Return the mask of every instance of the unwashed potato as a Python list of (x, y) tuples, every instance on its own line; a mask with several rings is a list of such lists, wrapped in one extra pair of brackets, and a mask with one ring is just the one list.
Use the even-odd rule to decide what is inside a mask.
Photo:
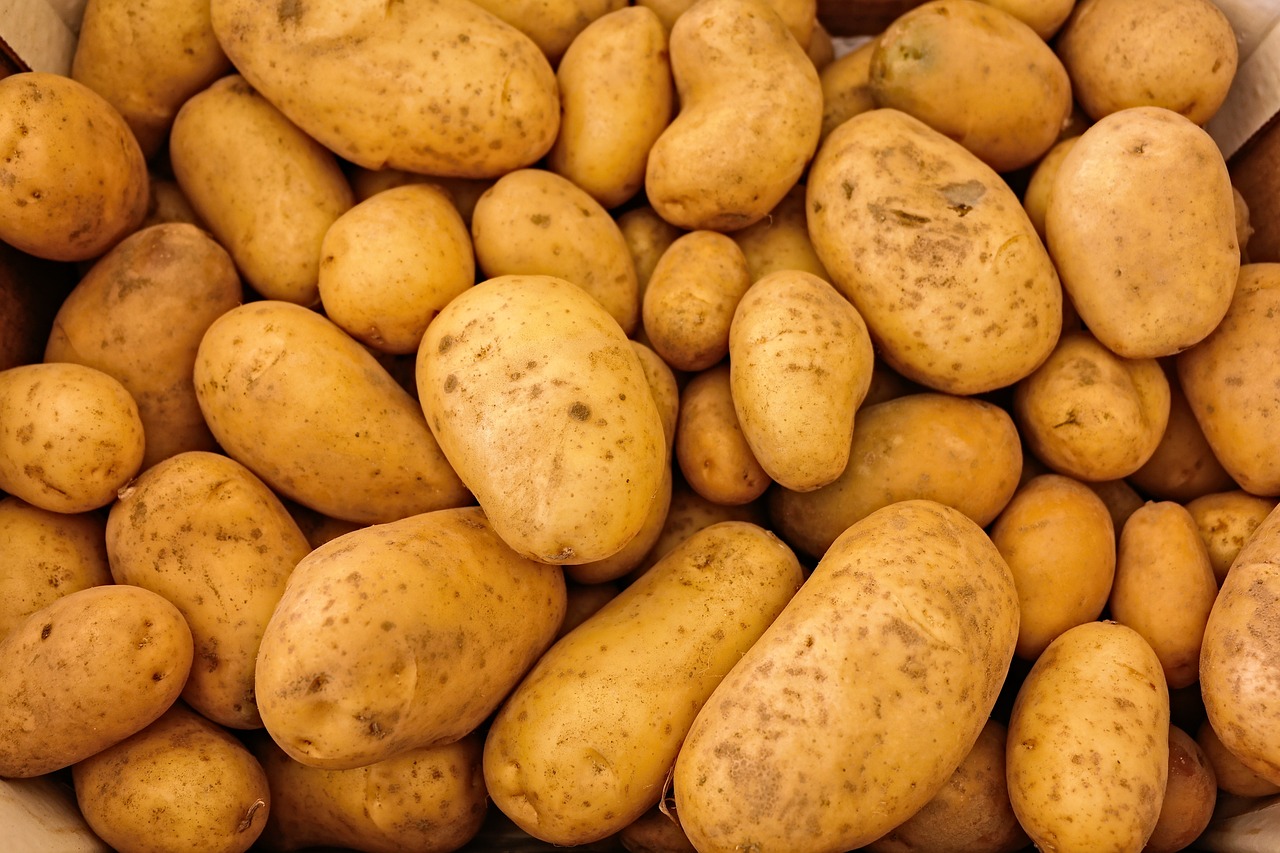
[(556, 63), (578, 39), (593, 21), (627, 6), (627, 0), (471, 0), (477, 5), (524, 33), (539, 47), (552, 63)]
[(762, 495), (772, 481), (754, 455), (742, 429), (733, 400), (730, 365), (722, 364), (693, 376), (683, 390), (675, 444), (676, 460), (688, 485), (705, 499), (717, 504), (738, 505), (750, 503)]
[(819, 73), (835, 59), (835, 47), (831, 36), (819, 20), (815, 22), (811, 36), (806, 52)]
[(1023, 197), (1023, 206), (1042, 241), (1045, 240), (1045, 218), (1054, 182), (1064, 158), (1078, 140), (1080, 136), (1070, 136), (1056, 143), (1040, 160), (1034, 168)]
[(421, 183), (431, 183), (446, 192), (469, 228), (474, 207), (479, 198), (495, 181), (487, 179), (472, 179), (422, 175), (392, 168), (368, 169), (353, 165), (349, 170), (348, 175), (356, 202), (362, 202), (383, 191), (408, 184)]
[(149, 181), (149, 197), (147, 215), (138, 230), (156, 225), (170, 223), (184, 223), (194, 225), (201, 228), (205, 227), (176, 181), (172, 179), (157, 177), (153, 172)]
[(1132, 485), (1155, 499), (1176, 501), (1184, 503), (1205, 495), (1234, 489), (1236, 484), (1215, 457), (1172, 370), (1166, 372), (1170, 387), (1170, 414), (1164, 434), (1154, 453), (1145, 464), (1127, 478)]
[(595, 613), (620, 592), (619, 585), (609, 582), (591, 584), (566, 583), (567, 602), (565, 616), (557, 632), (556, 641), (571, 631)]
[(1193, 518), (1206, 545), (1217, 583), (1221, 585), (1237, 555), (1259, 525), (1277, 505), (1276, 499), (1258, 497), (1239, 490), (1201, 496), (1186, 504), (1186, 508)]
[(637, 341), (631, 341), (632, 348), (638, 357), (656, 404), (663, 426), (663, 431), (666, 441), (668, 456), (672, 453), (675, 439), (680, 403), (680, 392), (675, 374), (662, 358), (653, 349)]
[(1144, 849), (1144, 853), (1176, 853), (1189, 847), (1205, 829), (1212, 817), (1217, 798), (1217, 781), (1213, 766), (1204, 752), (1191, 736), (1176, 726), (1171, 726), (1169, 734), (1169, 763), (1168, 782), (1158, 821)]
[(768, 528), (768, 515), (761, 501), (737, 505), (718, 504), (705, 498), (683, 481), (678, 481), (674, 484), (670, 507), (661, 534), (643, 563), (632, 575), (633, 580), (691, 535), (704, 528), (723, 521), (744, 521)]
[(1099, 482), (1085, 482), (1086, 486), (1103, 500), (1113, 521), (1113, 527), (1118, 538), (1127, 519), (1140, 507), (1146, 502), (1123, 478)]
[(1210, 721), (1206, 719), (1197, 730), (1196, 741), (1213, 768), (1217, 786), (1226, 793), (1236, 796), (1252, 798), (1265, 797), (1280, 794), (1280, 784), (1270, 781), (1243, 764), (1240, 759), (1230, 752), (1219, 738)]
[(623, 577), (640, 565), (661, 535), (670, 504), (673, 480), (672, 468), (669, 464), (663, 470), (662, 480), (643, 525), (637, 534), (616, 553), (597, 561), (565, 566), (566, 577), (580, 584), (596, 584), (615, 580)]
[(809, 238), (805, 208), (805, 191), (803, 185), (795, 185), (765, 219), (732, 234), (733, 238), (743, 252), (753, 282), (779, 270), (801, 270), (828, 281), (830, 277), (817, 255)]

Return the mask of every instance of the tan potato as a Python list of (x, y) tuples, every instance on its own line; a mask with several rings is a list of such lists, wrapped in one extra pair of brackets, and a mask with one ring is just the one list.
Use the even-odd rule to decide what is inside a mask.
[(878, 360), (873, 365), (872, 376), (870, 386), (861, 408), (865, 408), (900, 397), (925, 392), (923, 387), (903, 377)]
[(95, 368), (117, 379), (136, 401), (145, 439), (142, 470), (183, 451), (215, 451), (217, 447), (201, 413), (191, 377), (201, 336), (218, 317), (239, 305), (244, 296), (236, 268), (225, 250), (200, 229), (188, 224), (165, 224), (135, 232), (95, 264), (59, 308), (44, 354), (45, 362), (71, 362)]
[(127, 124), (110, 104), (93, 90), (71, 78), (51, 73), (33, 72), (0, 78), (0, 113), (9, 118), (0, 130), (0, 151), (5, 152), (0, 172), (0, 239), (23, 252), (60, 262), (96, 258), (140, 226), (147, 212), (148, 178), (144, 157)]
[(479, 198), (495, 181), (487, 179), (472, 179), (422, 175), (391, 168), (377, 169), (367, 169), (357, 166), (351, 166), (348, 175), (356, 202), (362, 202), (383, 191), (410, 184), (425, 183), (432, 184), (447, 194), (469, 229), (475, 204)]
[(1252, 224), (1248, 204), (1239, 190), (1233, 185), (1232, 189), (1235, 215), (1237, 240), (1240, 246), (1242, 263), (1248, 263), (1248, 242), (1255, 230)]
[(736, 413), (732, 395), (730, 365), (723, 364), (695, 375), (683, 390), (675, 444), (676, 460), (685, 479), (693, 490), (712, 503), (734, 505), (750, 503), (763, 494), (772, 481), (752, 452)]
[(171, 179), (158, 177), (152, 174), (149, 180), (149, 196), (147, 214), (138, 231), (155, 225), (171, 223), (185, 223), (201, 228), (205, 227), (176, 181)]
[(144, 431), (136, 403), (122, 384), (104, 372), (76, 363), (22, 365), (0, 373), (0, 489), (43, 509), (66, 513), (86, 512), (109, 504), (119, 490), (138, 472), (144, 455)]
[(1079, 136), (1070, 136), (1056, 143), (1040, 160), (1034, 168), (1023, 197), (1023, 206), (1037, 233), (1042, 241), (1046, 240), (1045, 219), (1054, 183), (1063, 160), (1079, 139)]
[(823, 115), (820, 139), (825, 140), (836, 127), (856, 115), (875, 109), (876, 104), (871, 92), (870, 83), (871, 59), (877, 43), (872, 39), (834, 61), (820, 72), (820, 82), (823, 93)]
[(264, 6), (254, 0), (213, 0), (210, 8), (215, 34), (240, 73), (307, 134), (344, 159), (368, 169), (392, 168), (434, 175), (476, 178), (495, 177), (536, 162), (550, 148), (559, 127), (559, 102), (554, 74), (545, 56), (527, 36), (468, 0), (437, 0), (430, 5), (339, 0), (290, 1), (284, 7)]
[(566, 55), (568, 49), (595, 20), (626, 7), (628, 0), (532, 0), (471, 0), (477, 5), (524, 33), (538, 46), (553, 64)]
[(663, 811), (661, 807), (655, 807), (618, 832), (618, 840), (629, 853), (697, 853), (680, 826), (674, 812)]
[(821, 130), (822, 94), (816, 69), (776, 13), (762, 0), (705, 0), (680, 18), (671, 31), (670, 48), (672, 68), (681, 107), (680, 113), (651, 148), (646, 173), (648, 203), (667, 221), (687, 230), (738, 230), (763, 218), (797, 181), (816, 148)]
[(566, 613), (554, 639), (558, 640), (577, 627), (620, 593), (620, 587), (611, 581), (593, 584), (566, 583)]
[(1204, 495), (1231, 490), (1237, 486), (1218, 461), (1207, 441), (1176, 378), (1171, 369), (1167, 372), (1170, 388), (1170, 413), (1164, 434), (1154, 453), (1144, 465), (1127, 477), (1130, 483), (1152, 498), (1184, 503)]
[(813, 248), (808, 232), (805, 210), (805, 191), (802, 185), (795, 185), (766, 218), (731, 235), (745, 256), (752, 282), (757, 281), (770, 273), (782, 270), (801, 270), (828, 281), (830, 277)]
[(632, 341), (631, 346), (639, 359), (662, 421), (668, 456), (672, 453), (676, 432), (680, 402), (680, 393), (676, 378), (672, 370), (660, 356), (649, 347), (636, 341)]
[(1044, 40), (1049, 41), (1066, 21), (1074, 8), (1076, 0), (981, 0), (989, 5), (1001, 9), (1026, 24)]
[(39, 259), (19, 251), (0, 240), (0, 371), (40, 361), (51, 323), (61, 302), (78, 281), (79, 273), (73, 265)]
[(641, 300), (646, 290), (651, 276), (661, 257), (675, 240), (684, 232), (662, 219), (651, 207), (644, 206), (631, 209), (617, 218), (617, 223), (627, 243), (636, 270)]
[[(879, 838), (921, 809), (946, 783), (975, 742), (995, 702), (1013, 654), (1018, 622), (1017, 598), (1009, 569), (980, 528), (959, 512), (929, 501), (905, 501), (879, 511), (845, 531), (772, 626), (736, 665), (697, 716), (675, 764), (674, 782), (677, 813), (690, 840), (701, 853), (750, 850), (832, 851), (856, 848)], [(922, 732), (928, 732), (929, 748), (919, 748)]]
[(336, 519), (326, 516), (300, 504), (286, 499), (282, 503), (306, 538), (312, 550), (338, 537), (368, 525)]
[(1191, 736), (1176, 726), (1171, 726), (1169, 734), (1169, 767), (1167, 788), (1158, 821), (1144, 849), (1144, 853), (1176, 853), (1189, 847), (1204, 831), (1212, 817), (1217, 798), (1217, 782), (1213, 766), (1204, 752)]
[(1206, 719), (1197, 730), (1196, 742), (1204, 753), (1213, 769), (1217, 785), (1222, 791), (1235, 796), (1252, 798), (1267, 797), (1280, 793), (1280, 784), (1270, 781), (1243, 764), (1222, 742), (1213, 728), (1210, 721)]
[[(798, 43), (806, 47), (811, 43), (812, 31), (819, 25), (815, 19), (817, 0), (767, 0), (768, 4), (784, 21)], [(682, 14), (696, 4), (698, 0), (636, 0), (636, 5), (647, 7), (656, 13), (665, 28), (670, 31)]]
[(1159, 659), (1138, 633), (1120, 624), (1094, 621), (1071, 629), (1057, 638), (1038, 659), (1017, 694), (1008, 732), (1007, 776), (1011, 801), (1020, 824), (1041, 850), (1140, 850), (1155, 828), (1166, 789), (1169, 765), (1169, 699)]
[(667, 48), (667, 35), (655, 13), (642, 7), (625, 7), (624, 2), (614, 2), (615, 10), (587, 25), (570, 46), (557, 70), (562, 105), (561, 130), (548, 156), (548, 168), (573, 182), (606, 208), (614, 208), (630, 199), (643, 186), (649, 149), (670, 123), (674, 105), (674, 87)]
[(1276, 498), (1262, 498), (1238, 490), (1200, 496), (1185, 505), (1194, 520), (1207, 549), (1217, 584), (1221, 585), (1237, 555), (1259, 525), (1277, 505)]
[(178, 610), (158, 595), (138, 587), (105, 585), (70, 593), (29, 616), (0, 641), (0, 777), (30, 778), (67, 767), (103, 750), (151, 724), (177, 699), (193, 662), (191, 634)]
[(768, 528), (768, 516), (763, 503), (759, 501), (736, 505), (717, 504), (705, 498), (681, 480), (673, 485), (672, 499), (661, 534), (643, 562), (628, 578), (634, 580), (683, 541), (700, 530), (723, 521), (743, 521)]
[(827, 138), (809, 174), (807, 193), (810, 236), (836, 287), (858, 308), (888, 365), (907, 378), (948, 393), (969, 394), (1005, 387), (1030, 373), (1047, 358), (1057, 340), (1062, 319), (1061, 292), (1054, 268), (1015, 196), (1001, 177), (958, 144), (909, 116), (893, 110), (875, 110), (850, 118)]
[(835, 60), (835, 48), (833, 40), (830, 34), (818, 19), (814, 24), (810, 39), (806, 52), (819, 74)]
[(622, 549), (610, 556), (594, 562), (565, 566), (566, 577), (580, 584), (596, 584), (615, 580), (623, 577), (640, 565), (661, 535), (670, 504), (673, 477), (671, 466), (667, 465), (663, 470), (661, 485), (640, 530)]
[(982, 401), (937, 394), (914, 394), (860, 410), (853, 436), (848, 465), (837, 481), (809, 493), (776, 488), (769, 496), (770, 515), (776, 528), (793, 547), (819, 558), (847, 528), (877, 510), (904, 499), (929, 499), (957, 509), (981, 525), (992, 523), (1016, 491), (1022, 464), (1022, 451), (1012, 419), (1001, 409)]
[(242, 743), (222, 728), (178, 704), (145, 729), (75, 765), (72, 772), (78, 803), (92, 830), (120, 853), (162, 853), (177, 849), (199, 853), (243, 853), (260, 837), (271, 810), (271, 794), (263, 768)]
[(1124, 525), (1133, 512), (1145, 504), (1145, 500), (1123, 479), (1098, 482), (1086, 482), (1085, 485), (1102, 499), (1111, 516), (1117, 540)]
[(1113, 113), (1086, 130), (1060, 163), (1048, 202), (1045, 221), (1047, 243), (1066, 290), (1085, 324), (1108, 349), (1125, 358), (1151, 358), (1175, 354), (1201, 341), (1218, 325), (1230, 304), (1240, 265), (1230, 180), (1222, 155), (1210, 136), (1177, 113), (1146, 106)]

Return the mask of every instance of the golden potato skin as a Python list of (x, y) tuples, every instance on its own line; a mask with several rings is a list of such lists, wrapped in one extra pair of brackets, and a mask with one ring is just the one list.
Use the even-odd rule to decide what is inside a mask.
[(493, 802), (529, 834), (558, 845), (588, 844), (619, 831), (659, 802), (666, 776), (697, 713), (718, 684), (784, 608), (803, 580), (800, 564), (786, 545), (764, 529), (738, 521), (711, 526), (692, 536), (545, 654), (519, 685), (492, 722), (485, 741), (485, 780)]
[(743, 253), (753, 282), (779, 270), (798, 270), (810, 273), (826, 281), (830, 281), (830, 276), (818, 257), (809, 238), (805, 208), (805, 191), (803, 185), (795, 185), (767, 216), (753, 225), (733, 233), (732, 237)]
[(168, 178), (160, 178), (152, 174), (149, 184), (149, 197), (147, 215), (139, 229), (140, 230), (156, 225), (170, 223), (187, 223), (204, 229), (203, 224), (175, 180)]
[(621, 830), (618, 835), (618, 840), (629, 853), (697, 853), (680, 826), (673, 812), (665, 813), (656, 806)]
[(1236, 483), (1218, 461), (1200, 427), (1173, 370), (1166, 370), (1170, 388), (1170, 413), (1164, 434), (1152, 455), (1144, 465), (1126, 478), (1131, 484), (1153, 498), (1185, 503), (1207, 494), (1223, 492), (1236, 488)]
[(820, 83), (823, 93), (823, 111), (821, 139), (825, 140), (835, 128), (853, 116), (875, 109), (876, 103), (871, 93), (870, 82), (871, 60), (876, 48), (876, 41), (873, 39), (834, 61), (820, 72)]
[(628, 0), (514, 0), (471, 0), (475, 4), (519, 30), (529, 37), (554, 64), (558, 59), (562, 66), (568, 49), (595, 20), (626, 7)]
[(1041, 240), (1045, 240), (1045, 219), (1053, 185), (1064, 158), (1078, 140), (1080, 136), (1070, 136), (1056, 143), (1040, 160), (1036, 165), (1029, 181), (1023, 197), (1023, 206)]
[(982, 0), (987, 4), (1004, 11), (1026, 24), (1044, 40), (1049, 41), (1069, 17), (1075, 5), (1075, 0)]
[(1212, 817), (1217, 798), (1217, 781), (1213, 766), (1204, 752), (1190, 735), (1176, 726), (1171, 726), (1169, 733), (1169, 761), (1168, 782), (1158, 821), (1144, 849), (1144, 853), (1176, 853), (1189, 847), (1205, 829)]
[[(809, 47), (813, 30), (820, 25), (815, 19), (817, 5), (815, 0), (768, 0), (768, 4), (783, 20), (798, 43), (803, 47)], [(669, 31), (682, 14), (696, 4), (697, 0), (636, 0), (636, 5), (648, 7), (658, 15), (664, 27)]]
[(768, 518), (762, 500), (738, 505), (718, 504), (703, 497), (683, 481), (677, 481), (673, 486), (671, 503), (661, 533), (645, 560), (631, 577), (633, 579), (645, 571), (687, 538), (705, 527), (724, 521), (744, 521), (768, 528)]
[(1217, 583), (1221, 585), (1240, 550), (1267, 516), (1277, 505), (1276, 498), (1260, 498), (1238, 489), (1199, 497), (1187, 503), (1186, 508), (1196, 523), (1200, 534), (1206, 545)]
[(1103, 850), (1139, 851), (1155, 828), (1169, 775), (1169, 698), (1158, 657), (1136, 631), (1116, 623), (1094, 622), (1072, 628), (1057, 638), (1038, 659), (1017, 694), (1009, 724), (1007, 774), (1011, 802), (1020, 824), (1040, 849), (1066, 853)]
[(827, 138), (812, 166), (807, 185), (810, 237), (835, 286), (858, 308), (888, 365), (909, 379), (948, 393), (971, 394), (1006, 386), (1029, 374), (1047, 358), (1061, 330), (1062, 295), (1054, 268), (1017, 199), (1002, 178), (963, 147), (904, 113), (886, 109), (862, 113), (845, 122)]
[[(1017, 635), (1017, 599), (1010, 571), (980, 527), (956, 511), (930, 501), (904, 501), (871, 515), (843, 533), (779, 617), (721, 683), (695, 720), (674, 767), (676, 809), (689, 840), (703, 853), (749, 849), (836, 853), (869, 843), (905, 821), (940, 790), (974, 744), (992, 708), (1011, 660)], [(929, 748), (919, 748), (920, 733), (929, 732)]]
[(24, 365), (0, 372), (0, 489), (46, 510), (77, 514), (107, 505), (138, 470), (143, 460), (145, 437), (136, 402), (121, 383), (99, 370), (78, 364), (60, 363)]
[(120, 853), (158, 853), (178, 849), (200, 853), (243, 853), (259, 838), (272, 807), (267, 775), (252, 754), (233, 735), (178, 703), (144, 730), (76, 764), (72, 769), (78, 804), (93, 831)]
[(657, 407), (663, 426), (663, 431), (666, 441), (668, 456), (672, 452), (676, 431), (680, 402), (680, 391), (675, 374), (662, 358), (651, 348), (642, 343), (632, 340), (631, 345), (639, 360)]
[(163, 714), (178, 697), (192, 664), (192, 636), (179, 610), (158, 595), (137, 587), (105, 585), (70, 593), (32, 614), (0, 641), (0, 777), (29, 778), (67, 767), (141, 730)]
[(662, 219), (651, 207), (641, 206), (629, 210), (617, 217), (617, 223), (624, 236), (636, 270), (640, 294), (642, 299), (653, 271), (661, 257), (674, 241), (684, 232)]
[(761, 496), (772, 481), (753, 453), (739, 422), (733, 400), (730, 365), (722, 364), (693, 376), (683, 390), (675, 444), (676, 460), (685, 479), (693, 490), (712, 503), (734, 505), (746, 504)]
[(1243, 764), (1240, 759), (1230, 752), (1215, 732), (1210, 721), (1206, 719), (1197, 730), (1196, 741), (1213, 768), (1218, 787), (1223, 791), (1234, 796), (1253, 798), (1270, 796), (1280, 793), (1280, 784), (1273, 783)]
[(619, 551), (598, 561), (565, 566), (565, 574), (568, 579), (584, 584), (606, 583), (623, 577), (642, 563), (661, 534), (670, 505), (674, 475), (670, 465), (663, 469), (661, 485), (639, 532)]
[(1103, 500), (1111, 516), (1114, 530), (1118, 536), (1128, 518), (1140, 507), (1146, 502), (1123, 478), (1099, 482), (1084, 482), (1087, 487)]

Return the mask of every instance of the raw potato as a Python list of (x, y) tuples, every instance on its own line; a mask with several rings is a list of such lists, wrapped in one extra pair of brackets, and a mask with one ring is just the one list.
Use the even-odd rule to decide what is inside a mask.
[(271, 795), (263, 768), (241, 742), (218, 726), (179, 704), (143, 730), (72, 767), (78, 804), (93, 831), (120, 853), (163, 853), (179, 849), (196, 853), (244, 853), (261, 835), (271, 810)]
[(592, 22), (608, 14), (626, 7), (628, 0), (471, 0), (477, 5), (524, 33), (544, 52), (553, 64), (559, 60)]
[(631, 341), (631, 345), (639, 360), (657, 407), (662, 422), (668, 455), (672, 453), (675, 438), (680, 402), (680, 392), (675, 374), (662, 358), (649, 347), (636, 341)]
[(640, 530), (622, 549), (610, 556), (594, 562), (565, 566), (566, 578), (582, 584), (602, 583), (622, 578), (641, 564), (661, 534), (669, 508), (672, 491), (673, 477), (671, 465), (664, 468), (658, 493)]
[(1233, 185), (1233, 198), (1235, 211), (1237, 239), (1241, 249), (1242, 263), (1247, 263), (1248, 255), (1248, 242), (1254, 232), (1254, 228), (1251, 222), (1249, 209), (1246, 200), (1237, 188)]
[(192, 636), (179, 611), (160, 596), (138, 587), (105, 585), (70, 593), (31, 615), (0, 641), (0, 777), (30, 778), (67, 767), (120, 741), (151, 724), (177, 699), (192, 664)]
[(517, 552), (532, 559), (559, 564), (585, 564), (617, 554), (642, 528), (659, 494), (667, 458), (662, 420), (638, 357), (615, 320), (584, 290), (559, 278), (529, 275), (492, 278), (456, 298), (429, 327), (417, 359), (417, 384), (422, 407), (445, 455), (478, 500), (501, 537)]
[(823, 112), (821, 137), (824, 141), (836, 127), (856, 115), (875, 109), (876, 104), (870, 90), (870, 76), (871, 60), (876, 47), (876, 41), (872, 39), (836, 60), (820, 72), (820, 82), (823, 93)]
[(989, 5), (1001, 9), (1029, 26), (1044, 40), (1049, 41), (1068, 18), (1075, 5), (1075, 0), (981, 0)]
[(193, 225), (203, 229), (204, 225), (197, 215), (175, 180), (157, 177), (152, 173), (149, 183), (149, 197), (147, 215), (138, 230), (161, 224), (174, 223), (183, 223)]
[(243, 293), (238, 273), (228, 253), (203, 231), (188, 224), (165, 224), (135, 232), (97, 262), (63, 303), (57, 315), (44, 353), (45, 362), (72, 362), (92, 367), (114, 377), (129, 391), (137, 405), (146, 441), (141, 469), (185, 451), (213, 451), (217, 447), (201, 413), (191, 377), (200, 340), (215, 319), (242, 303)]
[(556, 640), (560, 639), (595, 613), (620, 592), (619, 585), (609, 582), (592, 584), (566, 583), (567, 604), (565, 616), (557, 632)]
[(677, 759), (674, 777), (676, 808), (686, 834), (701, 853), (726, 853), (751, 849), (815, 853), (851, 850), (879, 838), (921, 809), (945, 784), (973, 746), (993, 706), (1012, 657), (1018, 626), (1017, 599), (1010, 571), (982, 530), (959, 512), (929, 501), (906, 501), (876, 512), (843, 533), (784, 611), (724, 679), (698, 715)]
[(661, 257), (675, 240), (684, 232), (662, 219), (651, 207), (644, 206), (631, 209), (617, 218), (617, 223), (627, 243), (636, 270), (641, 299), (646, 290), (652, 273)]
[(484, 767), (487, 788), (496, 805), (529, 834), (560, 846), (597, 841), (622, 829), (659, 802), (668, 772), (696, 715), (721, 680), (780, 613), (804, 580), (799, 563), (788, 547), (767, 531), (750, 524), (729, 522), (704, 529), (676, 549), (543, 656), (497, 714), (486, 736)]
[(1047, 358), (1057, 340), (1062, 319), (1062, 295), (1054, 268), (1019, 202), (1003, 179), (960, 145), (904, 113), (885, 109), (863, 113), (845, 122), (828, 137), (812, 166), (807, 185), (810, 236), (836, 287), (859, 309), (887, 364), (907, 378), (948, 393), (973, 394), (1006, 386), (1029, 374)]
[(1029, 180), (1023, 199), (1023, 206), (1041, 240), (1045, 240), (1045, 219), (1054, 183), (1064, 158), (1079, 140), (1079, 136), (1070, 136), (1056, 143), (1038, 162)]
[(737, 306), (730, 334), (730, 385), (737, 419), (755, 458), (770, 477), (786, 489), (812, 491), (836, 480), (846, 468), (855, 427), (855, 414), (870, 386), (873, 360), (872, 344), (861, 316), (830, 284), (814, 275), (799, 270), (782, 270), (758, 279)]
[(1114, 529), (1118, 538), (1127, 519), (1140, 507), (1146, 502), (1123, 478), (1100, 482), (1085, 482), (1086, 486), (1101, 498), (1106, 505), (1112, 519)]
[(815, 21), (808, 46), (806, 52), (819, 74), (835, 60), (835, 47), (831, 36), (820, 21)]
[(692, 377), (682, 392), (675, 446), (677, 463), (690, 487), (704, 498), (717, 504), (738, 505), (749, 503), (762, 495), (772, 481), (753, 454), (737, 416), (732, 395), (730, 365), (723, 364)]
[(671, 504), (661, 534), (639, 569), (631, 575), (632, 581), (687, 538), (702, 529), (723, 521), (745, 521), (768, 529), (768, 517), (762, 502), (733, 505), (718, 504), (704, 498), (684, 482), (678, 482), (673, 485)]
[(504, 176), (478, 200), (472, 220), (472, 235), (478, 264), (488, 278), (510, 275), (554, 276), (576, 284), (603, 306), (628, 336), (639, 320), (640, 303), (639, 288), (634, 265), (620, 229), (603, 207), (568, 179), (544, 170), (525, 169)]
[(147, 213), (148, 177), (144, 157), (127, 124), (108, 102), (89, 88), (65, 76), (34, 71), (0, 78), (0, 114), (8, 117), (0, 131), (0, 240), (37, 257), (60, 261), (86, 260), (99, 256), (138, 227)]
[(618, 835), (618, 840), (629, 853), (697, 853), (680, 826), (673, 812), (665, 813), (659, 808), (655, 807), (621, 830)]
[[(810, 45), (813, 30), (819, 26), (816, 19), (816, 0), (767, 0), (768, 3), (783, 20), (799, 44), (805, 47)], [(697, 0), (636, 0), (636, 5), (648, 7), (658, 15), (664, 27), (670, 31), (680, 16), (697, 3)]]
[(1110, 114), (1088, 129), (1065, 156), (1054, 180), (1044, 220), (1047, 242), (1063, 284), (1085, 325), (1108, 348), (1124, 358), (1151, 358), (1176, 354), (1204, 339), (1222, 319), (1230, 304), (1241, 264), (1230, 179), (1219, 148), (1208, 134), (1176, 113), (1158, 107), (1141, 107)]
[(1198, 728), (1196, 742), (1208, 759), (1213, 769), (1218, 787), (1227, 793), (1235, 796), (1251, 798), (1267, 797), (1280, 793), (1280, 785), (1267, 780), (1246, 766), (1223, 745), (1208, 719)]
[(1143, 466), (1128, 477), (1130, 483), (1152, 498), (1186, 503), (1204, 495), (1235, 489), (1236, 485), (1214, 455), (1174, 374), (1168, 376), (1170, 388), (1170, 413), (1164, 434), (1154, 453)]
[(1009, 725), (1007, 777), (1012, 805), (1021, 825), (1040, 849), (1070, 853), (1100, 851), (1140, 851), (1156, 825), (1168, 778), (1169, 697), (1157, 656), (1137, 632), (1116, 623), (1094, 622), (1074, 627), (1055, 639), (1037, 661), (1017, 694)]
[(368, 169), (392, 168), (433, 175), (476, 178), (495, 177), (534, 163), (548, 151), (557, 134), (560, 116), (556, 80), (546, 57), (527, 36), (467, 0), (436, 0), (428, 5), (365, 0), (312, 0), (265, 6), (255, 0), (213, 0), (211, 10), (214, 32), (239, 71), (290, 119), (321, 144), (344, 159)]
[(198, 399), (212, 432), (226, 451), (279, 493), (331, 517), (362, 523), (382, 523), (418, 513), (467, 504), (471, 499), (428, 428), (419, 406), (363, 348), (332, 323), (309, 310), (284, 302), (252, 302), (225, 314), (211, 326), (200, 344), (194, 375)]
[(647, 200), (665, 220), (682, 228), (733, 231), (762, 219), (797, 181), (820, 141), (822, 93), (815, 68), (777, 14), (762, 0), (704, 0), (677, 21), (670, 37), (671, 64), (682, 110), (651, 149), (646, 172)]
[(733, 238), (743, 252), (753, 283), (778, 270), (798, 270), (810, 273), (829, 282), (830, 277), (813, 248), (808, 232), (805, 209), (805, 191), (802, 185), (795, 185), (766, 218), (733, 234)]
[(667, 35), (656, 16), (648, 8), (620, 7), (590, 24), (579, 34), (560, 63), (557, 73), (561, 96), (562, 114), (560, 132), (548, 156), (548, 167), (583, 189), (605, 208), (614, 208), (628, 200), (643, 186), (649, 150), (672, 119), (674, 88), (667, 48)]
[(1258, 497), (1239, 490), (1201, 496), (1186, 504), (1186, 508), (1193, 518), (1206, 545), (1217, 583), (1221, 585), (1237, 555), (1256, 529), (1277, 504), (1276, 499)]
[(138, 472), (144, 453), (144, 432), (136, 403), (122, 384), (105, 373), (76, 363), (24, 365), (0, 372), (0, 489), (43, 509), (66, 513), (79, 513), (102, 507), (114, 500), (117, 491)]
[(427, 176), (389, 168), (373, 170), (352, 166), (348, 173), (356, 202), (362, 202), (383, 191), (410, 184), (429, 183), (444, 191), (449, 197), (469, 229), (475, 204), (479, 198), (496, 181), (487, 179), (454, 178), (439, 176)]
[(1176, 853), (1189, 847), (1205, 829), (1212, 817), (1217, 798), (1217, 781), (1213, 766), (1204, 752), (1191, 736), (1176, 726), (1171, 726), (1169, 734), (1169, 767), (1167, 788), (1157, 824), (1144, 849), (1144, 853)]

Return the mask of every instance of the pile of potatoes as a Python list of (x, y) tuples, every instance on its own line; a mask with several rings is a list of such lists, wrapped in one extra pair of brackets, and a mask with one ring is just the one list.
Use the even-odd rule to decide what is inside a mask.
[(42, 360), (0, 370), (0, 772), (9, 780), (68, 772), (88, 826), (120, 852), (290, 850), (316, 845), (440, 853), (468, 845), (494, 807), (526, 834), (555, 845), (672, 853), (1002, 853), (1184, 850), (1208, 824), (1219, 790), (1250, 798), (1280, 790), (1280, 263), (1247, 263), (1248, 216), (1203, 125), (1225, 100), (1238, 62), (1232, 28), (1209, 0), (930, 0), (839, 60), (810, 0), (378, 0), (89, 0), (72, 77), (26, 72), (0, 82), (0, 239), (27, 255), (80, 265), (81, 278), (55, 317)]

